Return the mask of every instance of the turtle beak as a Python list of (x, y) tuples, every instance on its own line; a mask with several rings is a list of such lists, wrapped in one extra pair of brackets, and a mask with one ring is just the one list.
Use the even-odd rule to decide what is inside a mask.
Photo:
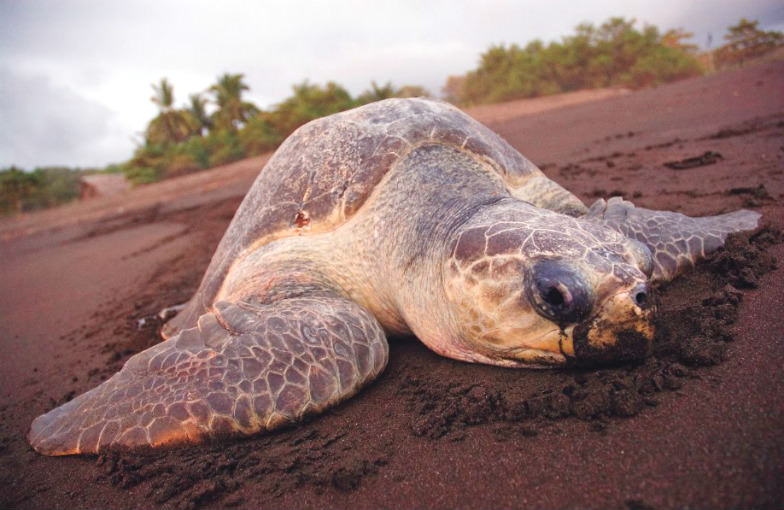
[(649, 287), (647, 283), (640, 283), (608, 298), (595, 316), (574, 328), (572, 337), (575, 358), (578, 363), (585, 362), (591, 363), (596, 362), (622, 361), (643, 359), (651, 353), (654, 330), (652, 321), (653, 313)]

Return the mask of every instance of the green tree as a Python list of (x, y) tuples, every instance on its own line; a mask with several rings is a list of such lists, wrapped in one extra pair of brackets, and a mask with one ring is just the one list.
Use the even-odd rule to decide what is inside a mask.
[(414, 97), (430, 97), (431, 95), (427, 89), (422, 86), (418, 85), (402, 85), (397, 91), (396, 97), (401, 97), (405, 98)]
[(274, 123), (274, 116), (266, 112), (262, 112), (248, 121), (244, 128), (239, 133), (240, 140), (245, 150), (248, 155), (257, 155), (272, 150), (281, 143), (284, 137)]
[(189, 95), (189, 102), (186, 108), (187, 112), (189, 113), (193, 123), (193, 128), (198, 136), (202, 136), (212, 128), (213, 124), (212, 120), (206, 109), (207, 100), (199, 93)]
[(243, 82), (244, 74), (235, 74), (225, 73), (219, 76), (217, 82), (208, 89), (214, 96), (214, 101), (218, 108), (213, 115), (214, 124), (216, 129), (237, 132), (249, 119), (258, 114), (260, 110), (252, 103), (242, 100), (242, 94), (250, 88)]
[(293, 86), (293, 95), (277, 105), (270, 115), (270, 119), (277, 131), (285, 137), (298, 127), (313, 119), (325, 116), (352, 108), (358, 104), (343, 87), (331, 81), (324, 86), (310, 84), (307, 80), (300, 84)]
[(238, 133), (231, 130), (223, 129), (209, 134), (208, 141), (210, 145), (209, 151), (208, 166), (213, 167), (225, 164), (242, 159), (246, 156), (245, 149)]
[(146, 142), (167, 144), (180, 142), (187, 138), (194, 130), (186, 111), (173, 108), (174, 100), (173, 86), (163, 77), (158, 84), (151, 84), (155, 94), (150, 98), (152, 102), (158, 106), (159, 114), (150, 121), (146, 130)]
[(144, 144), (137, 147), (132, 157), (123, 167), (123, 171), (127, 179), (135, 185), (154, 182), (159, 180), (163, 175), (166, 164), (166, 155), (167, 147), (176, 147), (173, 145), (169, 145), (162, 143), (155, 143), (148, 139)]
[[(173, 88), (166, 78), (153, 86), (155, 93), (152, 100), (159, 108), (159, 113), (149, 124), (143, 141), (138, 145), (131, 159), (115, 168), (124, 173), (133, 184), (145, 184), (210, 167), (225, 164), (252, 155), (260, 154), (274, 149), (295, 129), (308, 121), (357, 106), (361, 101), (353, 99), (346, 89), (332, 81), (323, 86), (311, 84), (307, 81), (293, 87), (293, 94), (270, 111), (262, 111), (250, 102), (243, 100), (243, 94), (249, 90), (242, 74), (224, 73), (208, 90), (209, 98), (217, 107), (211, 115), (207, 111), (207, 100), (202, 94), (190, 94), (188, 103), (181, 109), (175, 109)], [(374, 82), (363, 100), (426, 95), (427, 91), (423, 87), (413, 86), (395, 87), (390, 83), (380, 86)]]
[(380, 87), (375, 81), (371, 81), (371, 88), (366, 90), (358, 96), (355, 102), (358, 105), (360, 105), (395, 97), (420, 97), (430, 95), (424, 87), (415, 85), (405, 85), (399, 88), (394, 86), (390, 81)]
[(26, 172), (12, 165), (11, 167), (0, 171), (0, 210), (3, 214), (16, 213), (20, 213), (26, 210), (26, 201), (35, 194), (40, 186), (41, 182), (40, 174)]
[(698, 45), (686, 42), (695, 35), (691, 32), (687, 32), (682, 29), (678, 28), (676, 29), (670, 29), (661, 36), (660, 41), (661, 45), (665, 47), (681, 51), (684, 53), (691, 55), (696, 55), (698, 51)]
[(469, 101), (479, 101), (486, 96), (489, 101), (497, 101), (508, 99), (509, 84), (513, 79), (512, 69), (519, 48), (513, 44), (508, 49), (503, 45), (491, 46), (489, 50), (480, 56), (480, 65), (478, 69), (469, 75), (466, 90), (469, 96)]
[(641, 31), (635, 28), (635, 21), (622, 18), (611, 18), (598, 27), (588, 23), (577, 25), (574, 34), (546, 45), (535, 39), (522, 48), (516, 44), (492, 46), (481, 55), (478, 68), (461, 77), (450, 77), (443, 90), (450, 100), (465, 104), (503, 101), (513, 99), (589, 88), (619, 86), (641, 87), (700, 74), (701, 68), (695, 56), (694, 47), (682, 41), (690, 35), (679, 31), (669, 31), (663, 37), (655, 26), (645, 26)]
[(37, 188), (30, 198), (25, 202), (29, 207), (35, 209), (40, 209), (54, 206), (71, 201), (79, 197), (81, 188), (81, 183), (80, 179), (85, 173), (85, 171), (63, 167), (39, 167), (32, 172), (38, 182)]
[(391, 82), (387, 81), (384, 85), (380, 86), (373, 80), (371, 83), (371, 88), (366, 90), (357, 98), (357, 102), (361, 104), (365, 104), (386, 99), (388, 98), (397, 97), (398, 91)]
[(600, 41), (595, 27), (589, 23), (582, 23), (576, 27), (574, 35), (565, 37), (562, 42), (551, 43), (543, 52), (542, 57), (545, 73), (538, 75), (540, 81), (551, 82), (553, 90), (558, 92), (575, 90), (603, 85), (604, 68), (610, 63), (610, 56), (602, 55), (599, 48)]
[(742, 65), (745, 61), (762, 56), (784, 45), (784, 34), (777, 31), (763, 31), (758, 28), (759, 20), (750, 21), (742, 17), (738, 24), (728, 27), (729, 33), (723, 37), (728, 42), (716, 50), (715, 55), (716, 64), (722, 67), (737, 65)]

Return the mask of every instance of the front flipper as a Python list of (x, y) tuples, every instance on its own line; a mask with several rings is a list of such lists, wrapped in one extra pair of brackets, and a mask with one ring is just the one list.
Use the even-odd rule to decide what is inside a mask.
[(738, 232), (753, 230), (757, 226), (760, 214), (752, 211), (742, 210), (715, 216), (693, 218), (676, 212), (656, 211), (638, 207), (620, 197), (614, 197), (606, 201), (601, 199), (596, 201), (584, 218), (600, 222), (647, 246), (651, 252), (653, 260), (653, 273), (651, 277), (653, 281), (670, 280), (685, 269), (722, 246), (728, 234)]
[(130, 358), (122, 370), (99, 386), (34, 420), (28, 438), (38, 452), (49, 455), (93, 454), (110, 447), (156, 446), (199, 442), (209, 437), (224, 435), (247, 435), (280, 427), (321, 411), (353, 395), (382, 372), (388, 359), (388, 346), (384, 333), (376, 319), (356, 302), (336, 296), (309, 298), (293, 298), (263, 305), (221, 302), (199, 318), (197, 327), (189, 329)]

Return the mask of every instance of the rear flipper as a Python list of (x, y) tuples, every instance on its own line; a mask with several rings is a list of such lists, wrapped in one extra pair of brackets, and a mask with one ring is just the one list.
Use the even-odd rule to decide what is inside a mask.
[(620, 197), (614, 197), (606, 201), (602, 199), (596, 201), (584, 218), (602, 223), (647, 246), (651, 250), (653, 265), (652, 281), (669, 281), (685, 269), (693, 266), (695, 262), (722, 247), (728, 234), (732, 233), (752, 230), (756, 228), (761, 214), (752, 211), (742, 210), (715, 216), (692, 218), (676, 212), (656, 211), (638, 207)]
[(28, 438), (38, 452), (49, 455), (94, 454), (109, 447), (157, 446), (199, 442), (211, 436), (227, 435), (247, 435), (276, 428), (319, 412), (351, 396), (382, 372), (388, 359), (388, 347), (382, 328), (374, 317), (357, 303), (340, 296), (290, 298), (266, 305), (220, 302), (199, 318), (197, 325), (130, 358), (122, 370), (99, 386), (34, 420)]

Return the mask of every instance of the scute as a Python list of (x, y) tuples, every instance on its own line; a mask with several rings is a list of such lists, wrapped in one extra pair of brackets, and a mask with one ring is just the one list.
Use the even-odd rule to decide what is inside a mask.
[(441, 143), (458, 147), (489, 163), (512, 188), (520, 186), (531, 176), (542, 176), (541, 171), (496, 134), (458, 109), (446, 103), (423, 99), (389, 99), (307, 123), (287, 138), (260, 173), (242, 203), (214, 255), (198, 291), (185, 308), (163, 328), (165, 338), (194, 325), (197, 318), (211, 305), (232, 265), (250, 249), (278, 238), (332, 230), (357, 213), (377, 185), (399, 158), (423, 143)]

